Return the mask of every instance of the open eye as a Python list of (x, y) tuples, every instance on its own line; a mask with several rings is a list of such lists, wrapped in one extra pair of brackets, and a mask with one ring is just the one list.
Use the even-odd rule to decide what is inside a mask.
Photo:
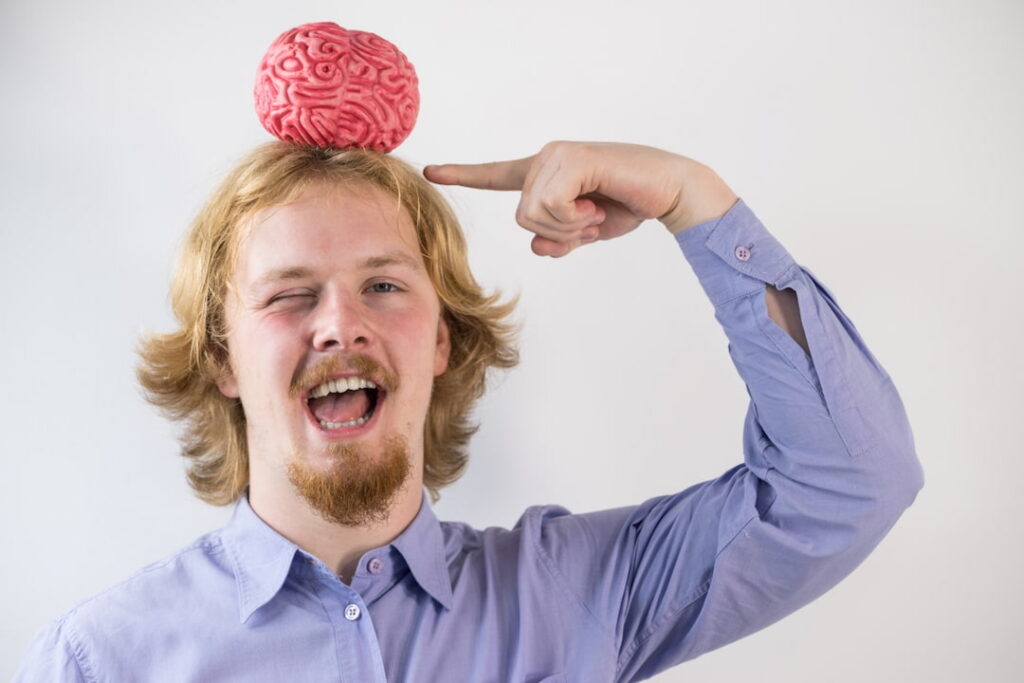
[(399, 291), (399, 288), (394, 283), (383, 281), (381, 282), (377, 282), (369, 285), (368, 290), (374, 293), (386, 293)]

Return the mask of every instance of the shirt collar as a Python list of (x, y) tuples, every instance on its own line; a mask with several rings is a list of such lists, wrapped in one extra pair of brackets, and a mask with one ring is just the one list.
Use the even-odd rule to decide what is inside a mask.
[[(238, 592), (240, 621), (244, 623), (254, 612), (272, 599), (283, 586), (299, 548), (266, 524), (249, 506), (247, 488), (237, 502), (231, 519), (222, 532), (225, 547), (233, 567)], [(453, 598), (445, 551), (445, 544), (440, 523), (433, 512), (424, 489), (422, 493), (420, 511), (403, 532), (391, 543), (401, 554), (414, 578), (424, 590), (447, 609), (451, 609)]]
[(240, 621), (244, 623), (253, 613), (275, 596), (283, 584), (289, 572), (298, 547), (271, 528), (251, 509), (248, 500), (248, 489), (246, 489), (236, 504), (232, 518), (222, 532), (224, 545), (232, 563), (238, 592)]
[(409, 567), (412, 574), (421, 587), (444, 607), (450, 610), (454, 601), (446, 554), (446, 547), (441, 526), (429, 503), (427, 491), (423, 488), (420, 511), (403, 532), (390, 544), (399, 550)]

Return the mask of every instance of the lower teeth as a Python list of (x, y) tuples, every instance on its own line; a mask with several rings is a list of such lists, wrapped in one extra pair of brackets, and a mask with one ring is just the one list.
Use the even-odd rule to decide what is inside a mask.
[(359, 426), (365, 423), (369, 418), (367, 415), (356, 419), (344, 422), (336, 423), (323, 420), (319, 420), (319, 424), (326, 429), (335, 429), (355, 426)]

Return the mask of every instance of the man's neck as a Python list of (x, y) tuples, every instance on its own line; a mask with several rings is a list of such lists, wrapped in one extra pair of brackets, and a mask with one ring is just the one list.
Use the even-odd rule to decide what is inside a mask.
[(321, 517), (294, 490), (276, 491), (255, 481), (250, 483), (248, 498), (251, 509), (269, 526), (303, 550), (319, 559), (334, 571), (344, 583), (349, 584), (363, 554), (369, 550), (388, 544), (400, 535), (416, 517), (422, 504), (422, 483), (416, 478), (410, 478), (398, 495), (386, 520), (374, 526), (346, 526), (330, 522)]

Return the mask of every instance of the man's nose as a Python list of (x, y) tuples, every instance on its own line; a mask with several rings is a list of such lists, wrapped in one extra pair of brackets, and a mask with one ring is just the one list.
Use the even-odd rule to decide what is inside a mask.
[(313, 336), (313, 347), (318, 350), (344, 349), (346, 350), (364, 348), (368, 344), (371, 338), (364, 311), (357, 298), (345, 293), (323, 298), (315, 317)]

